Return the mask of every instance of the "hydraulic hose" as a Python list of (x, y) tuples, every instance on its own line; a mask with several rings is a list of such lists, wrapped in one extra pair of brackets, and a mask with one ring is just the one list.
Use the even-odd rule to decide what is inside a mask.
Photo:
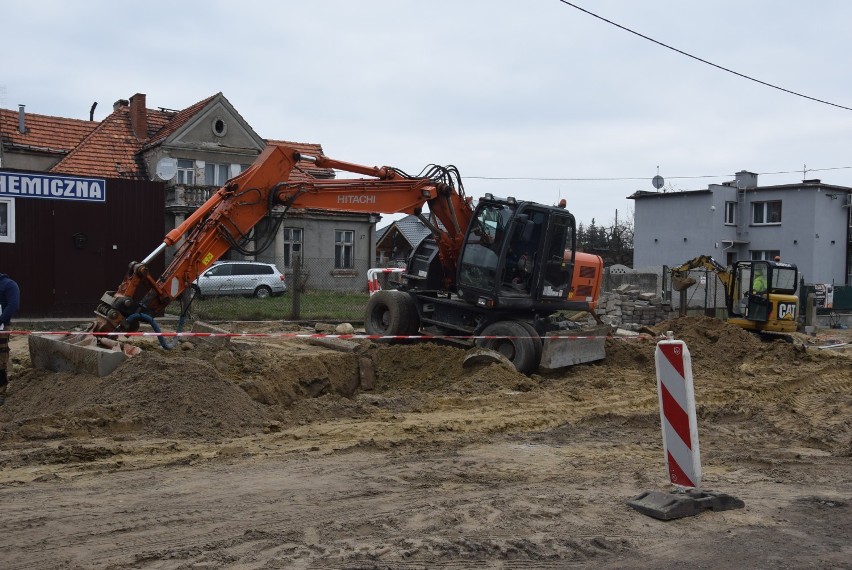
[[(137, 321), (143, 321), (149, 324), (156, 333), (160, 333), (162, 332), (158, 324), (152, 316), (142, 313), (134, 313), (126, 318), (126, 321), (130, 323)], [(171, 342), (167, 341), (163, 336), (158, 336), (158, 341), (163, 348), (168, 350), (173, 348), (178, 344), (178, 339), (174, 338)], [(176, 330), (178, 333), (182, 331), (185, 320), (184, 316), (180, 316)]]

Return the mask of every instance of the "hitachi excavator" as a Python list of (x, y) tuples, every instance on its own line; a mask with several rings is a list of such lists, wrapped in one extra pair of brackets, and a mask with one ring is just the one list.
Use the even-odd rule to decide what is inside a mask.
[(687, 289), (697, 282), (688, 275), (691, 269), (704, 269), (715, 273), (724, 286), (729, 323), (754, 332), (779, 333), (789, 333), (797, 330), (798, 298), (795, 294), (798, 283), (798, 273), (796, 265), (774, 261), (753, 260), (736, 262), (730, 267), (724, 267), (711, 256), (703, 255), (671, 269), (673, 290), (680, 291), (683, 300)]
[[(184, 222), (165, 236), (163, 243), (141, 262), (133, 262), (118, 289), (104, 294), (97, 308), (93, 333), (134, 332), (145, 321), (159, 331), (155, 319), (176, 298), (186, 305), (188, 296), (181, 295), (203, 271), (232, 248), (240, 249), (255, 225), (267, 216), (279, 222), (290, 208), (317, 208), (327, 210), (416, 214), (431, 231), (431, 237), (422, 241), (413, 251), (399, 289), (380, 291), (369, 299), (364, 326), (371, 335), (437, 334), (478, 337), (477, 344), (504, 354), (520, 372), (532, 373), (544, 359), (554, 367), (602, 358), (603, 354), (566, 354), (582, 343), (560, 342), (550, 348), (548, 332), (560, 328), (551, 317), (561, 311), (587, 311), (593, 314), (600, 291), (603, 261), (598, 256), (576, 252), (575, 218), (563, 205), (556, 207), (486, 194), (475, 207), (465, 193), (457, 168), (431, 165), (416, 177), (391, 167), (368, 167), (319, 156), (306, 156), (284, 145), (269, 145), (250, 168), (230, 180)], [(301, 159), (322, 167), (358, 174), (369, 178), (288, 182), (289, 175)], [(152, 276), (147, 265), (169, 246), (177, 246), (174, 257), (161, 276)], [(428, 205), (429, 217), (422, 211)]]

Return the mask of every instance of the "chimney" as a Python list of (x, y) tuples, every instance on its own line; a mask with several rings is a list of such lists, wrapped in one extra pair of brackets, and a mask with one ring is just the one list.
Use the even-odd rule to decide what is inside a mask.
[(20, 134), (24, 134), (28, 131), (26, 129), (25, 112), (25, 104), (19, 104), (18, 125), (18, 130)]
[(137, 139), (141, 141), (147, 139), (147, 130), (148, 126), (147, 121), (146, 95), (138, 93), (130, 97), (130, 113), (131, 125), (133, 132)]
[(115, 101), (113, 106), (113, 110), (114, 112), (121, 108), (121, 107), (125, 107), (129, 105), (129, 100), (120, 99), (116, 101)]
[(740, 189), (753, 189), (757, 188), (757, 184), (758, 174), (743, 170), (736, 173), (735, 178), (736, 187)]

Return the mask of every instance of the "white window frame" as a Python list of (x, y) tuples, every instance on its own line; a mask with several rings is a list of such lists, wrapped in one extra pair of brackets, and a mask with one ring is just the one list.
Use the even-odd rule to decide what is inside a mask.
[(176, 184), (190, 186), (195, 185), (195, 164), (193, 160), (187, 159), (177, 159), (177, 174), (175, 178)]
[[(335, 230), (335, 269), (354, 269), (354, 230), (339, 230)], [(346, 264), (346, 254), (347, 250), (349, 253), (348, 258), (350, 263)]]
[(754, 261), (773, 261), (776, 256), (780, 256), (780, 250), (750, 250), (750, 259)]
[[(768, 200), (770, 201), (752, 202), (752, 225), (780, 225), (782, 221), (782, 200)], [(767, 221), (770, 213), (770, 204), (778, 204), (778, 220), (774, 221)], [(758, 213), (760, 214), (761, 221), (757, 221)]]
[(16, 236), (15, 198), (0, 198), (0, 228), (5, 221), (5, 233), (0, 233), (0, 243), (16, 243)]
[(222, 163), (206, 162), (204, 167), (205, 179), (205, 185), (219, 187), (224, 186), (225, 182), (230, 178), (230, 164)]
[(303, 247), (303, 240), (304, 232), (303, 228), (291, 227), (284, 227), (281, 229), (284, 249), (282, 263), (285, 268), (292, 268), (295, 254), (301, 255)]
[(724, 220), (724, 225), (732, 226), (736, 225), (736, 210), (737, 202), (733, 201), (725, 201)]

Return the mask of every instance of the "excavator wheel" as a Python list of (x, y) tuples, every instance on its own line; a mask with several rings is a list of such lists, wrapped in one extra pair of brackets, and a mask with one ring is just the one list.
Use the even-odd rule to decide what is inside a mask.
[(410, 314), (409, 307), (410, 297), (404, 293), (394, 290), (381, 290), (372, 295), (367, 305), (365, 319), (365, 330), (370, 335), (392, 336), (409, 334)]
[(413, 298), (409, 295), (403, 294), (405, 298), (404, 305), (406, 308), (408, 315), (408, 325), (406, 334), (411, 335), (417, 335), (419, 332), (421, 324), (420, 318), (416, 304)]
[(488, 325), (481, 331), (481, 336), (486, 337), (493, 336), (502, 338), (481, 338), (476, 341), (477, 346), (499, 352), (510, 360), (518, 371), (524, 374), (530, 374), (537, 369), (540, 361), (542, 348), (540, 339), (531, 337), (531, 331), (520, 321), (499, 321)]
[(534, 359), (537, 367), (541, 360), (543, 352), (543, 340), (533, 325), (524, 321), (518, 321), (528, 332), (530, 338), (533, 342), (534, 348)]

